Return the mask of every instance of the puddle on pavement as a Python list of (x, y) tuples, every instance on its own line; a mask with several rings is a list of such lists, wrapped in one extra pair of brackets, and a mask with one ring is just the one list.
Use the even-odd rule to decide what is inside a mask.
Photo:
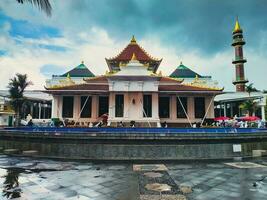
[(18, 198), (21, 197), (21, 190), (19, 187), (19, 176), (22, 171), (21, 169), (8, 169), (4, 171), (6, 171), (6, 174), (1, 176), (2, 182), (2, 196), (8, 199)]
[(73, 199), (107, 199), (111, 200), (120, 199), (135, 200), (139, 199), (138, 186), (138, 180), (131, 170), (132, 169), (129, 165), (107, 164), (97, 164), (73, 162), (65, 162), (49, 160), (43, 160), (13, 157), (0, 156), (0, 200), (19, 199), (40, 199), (44, 200), (49, 199)]
[[(5, 168), (7, 169), (0, 168), (0, 196), (2, 196), (4, 199), (12, 199), (21, 197), (21, 195), (23, 192), (21, 187), (20, 186), (21, 181), (23, 184), (24, 180), (24, 177), (21, 177), (21, 174), (25, 174), (23, 175), (34, 173), (38, 174), (39, 172), (46, 171), (56, 171), (52, 169), (44, 169), (42, 170), (38, 169), (28, 170), (21, 168)], [(44, 177), (39, 177), (42, 178), (46, 178)], [(1, 200), (2, 198), (0, 197), (0, 198)]]

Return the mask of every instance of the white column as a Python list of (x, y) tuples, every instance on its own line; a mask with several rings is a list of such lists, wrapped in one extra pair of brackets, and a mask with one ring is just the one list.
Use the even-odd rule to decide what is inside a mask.
[(94, 95), (92, 97), (92, 112), (91, 110), (92, 114), (91, 112), (91, 117), (94, 121), (95, 120), (98, 118), (98, 96)]
[(30, 112), (31, 116), (33, 116), (33, 112), (34, 108), (33, 107), (33, 103), (32, 102), (30, 108)]
[(44, 112), (43, 113), (43, 119), (48, 119), (47, 115), (46, 117), (47, 104), (45, 104), (43, 108)]
[[(214, 118), (214, 103), (213, 97), (209, 96), (207, 97), (205, 97), (205, 108), (206, 112), (207, 112), (206, 118)], [(208, 106), (209, 108), (209, 110), (207, 111), (206, 109), (208, 109)], [(211, 106), (209, 107), (209, 104)], [(212, 100), (213, 102), (211, 102)]]
[(58, 117), (57, 112), (58, 100), (58, 96), (53, 96), (51, 107), (51, 118), (57, 118)]
[(159, 119), (159, 98), (158, 93), (152, 93), (152, 118), (157, 119)]
[(261, 98), (259, 102), (258, 101), (258, 106), (262, 107), (261, 108), (261, 112), (262, 120), (265, 121), (266, 120), (265, 117), (265, 112), (266, 100), (266, 96), (263, 96), (262, 100)]
[(224, 103), (224, 117), (226, 117), (227, 113), (227, 105), (228, 104)]
[(56, 110), (58, 118), (62, 118), (62, 114), (63, 104), (63, 96), (58, 96), (57, 100), (58, 98), (57, 108), (56, 106), (57, 112)]
[(172, 95), (170, 97), (170, 117), (172, 120), (176, 120), (177, 118), (177, 113), (176, 115), (177, 110), (176, 105), (177, 107), (176, 100), (176, 96)]
[(38, 119), (41, 119), (41, 112), (42, 106), (41, 108), (41, 103), (38, 103), (38, 109), (39, 107), (38, 114)]
[(74, 120), (78, 120), (80, 112), (80, 96), (74, 96), (74, 100), (73, 111), (73, 118)]
[(191, 122), (192, 119), (195, 119), (195, 115), (194, 111), (195, 113), (194, 106), (194, 97), (188, 97), (188, 108), (187, 106), (188, 110), (187, 113), (188, 111), (188, 116)]
[(263, 104), (261, 107), (261, 113), (263, 122), (264, 121), (266, 120), (265, 117), (265, 106)]
[(115, 117), (115, 94), (112, 92), (110, 92), (109, 95), (109, 119), (114, 119)]
[(230, 105), (230, 110), (231, 116), (229, 117), (233, 117), (233, 106), (231, 102)]
[(144, 93), (140, 92), (137, 94), (137, 98), (136, 102), (138, 106), (137, 109), (137, 113), (139, 113), (139, 117), (138, 115), (137, 119), (142, 119), (143, 117), (143, 113), (144, 115), (143, 110), (143, 94)]
[(129, 99), (129, 94), (127, 91), (124, 95), (124, 111), (123, 116), (124, 118), (128, 118), (129, 116), (129, 110), (132, 103), (130, 97)]

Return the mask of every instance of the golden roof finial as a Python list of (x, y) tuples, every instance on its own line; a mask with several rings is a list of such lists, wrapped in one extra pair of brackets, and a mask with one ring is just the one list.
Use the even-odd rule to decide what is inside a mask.
[(237, 16), (236, 19), (235, 26), (233, 32), (236, 32), (242, 30), (239, 23), (238, 18)]
[(137, 58), (134, 52), (132, 55), (131, 61), (137, 61)]
[(67, 75), (67, 79), (70, 79), (71, 78), (69, 72)]
[(136, 40), (134, 35), (133, 35), (131, 40), (131, 44), (136, 44)]
[(84, 64), (84, 61), (82, 59), (81, 64)]
[(182, 61), (180, 61), (180, 65), (183, 65)]

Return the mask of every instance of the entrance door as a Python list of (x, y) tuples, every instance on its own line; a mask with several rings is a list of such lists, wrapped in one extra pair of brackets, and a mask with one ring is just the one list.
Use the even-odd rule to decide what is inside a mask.
[(124, 107), (124, 95), (121, 94), (117, 94), (115, 97), (115, 117), (123, 117)]
[(170, 116), (170, 98), (168, 97), (159, 97), (159, 117), (162, 118), (169, 118)]
[(144, 117), (152, 117), (152, 95), (143, 95), (143, 113), (144, 111), (143, 116)]
[(99, 103), (98, 112), (99, 116), (103, 116), (101, 115), (108, 113), (109, 105), (109, 97), (107, 96), (99, 96)]
[(8, 125), (9, 127), (13, 126), (13, 116), (9, 116), (8, 119)]

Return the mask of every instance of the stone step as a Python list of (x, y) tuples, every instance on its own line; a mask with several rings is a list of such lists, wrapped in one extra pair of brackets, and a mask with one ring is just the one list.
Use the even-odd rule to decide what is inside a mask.
[(6, 154), (18, 154), (19, 153), (19, 149), (5, 149), (4, 152)]
[(267, 156), (267, 150), (253, 150), (252, 152), (252, 156), (255, 157)]
[(25, 150), (27, 151), (23, 151), (22, 154), (26, 156), (33, 156), (38, 154), (38, 151), (36, 150)]

